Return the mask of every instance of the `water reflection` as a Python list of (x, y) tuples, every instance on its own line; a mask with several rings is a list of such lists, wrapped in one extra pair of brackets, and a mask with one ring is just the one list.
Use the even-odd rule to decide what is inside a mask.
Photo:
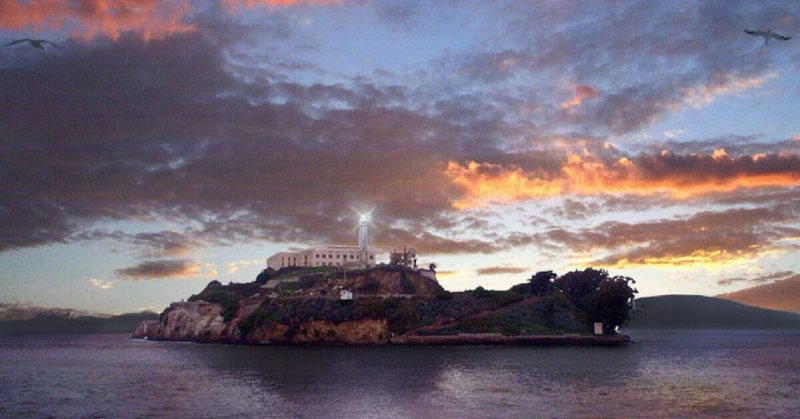
[(184, 416), (211, 417), (465, 417), (664, 416), (792, 416), (800, 410), (800, 334), (764, 332), (641, 332), (633, 337), (640, 343), (623, 348), (449, 347), (246, 347), (134, 341), (122, 336), (100, 336), (0, 339), (0, 416), (129, 417)]

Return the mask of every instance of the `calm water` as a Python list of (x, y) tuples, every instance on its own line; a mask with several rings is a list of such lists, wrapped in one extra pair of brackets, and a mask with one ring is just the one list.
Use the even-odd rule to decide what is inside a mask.
[(578, 416), (673, 417), (677, 416), (800, 417), (800, 332), (631, 332), (637, 344), (624, 348), (438, 347), (421, 348), (245, 347), (137, 341), (120, 335), (47, 336), (18, 338), (0, 337), (0, 417), (151, 417), (155, 416), (232, 417), (553, 417)]

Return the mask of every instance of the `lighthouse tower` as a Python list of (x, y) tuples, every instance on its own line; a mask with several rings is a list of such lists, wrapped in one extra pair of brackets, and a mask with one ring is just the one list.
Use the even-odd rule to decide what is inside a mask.
[(365, 214), (360, 216), (359, 223), (358, 234), (358, 238), (360, 254), (359, 260), (363, 265), (368, 266), (369, 264), (367, 247), (368, 241), (368, 230), (369, 216)]

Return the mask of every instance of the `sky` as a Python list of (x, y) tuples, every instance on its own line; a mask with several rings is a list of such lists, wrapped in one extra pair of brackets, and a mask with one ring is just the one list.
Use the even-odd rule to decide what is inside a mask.
[[(674, 293), (718, 295), (795, 276), (800, 267), (800, 4), (795, 1), (590, 1), (150, 0), (8, 0), (0, 3), (0, 42), (28, 38), (52, 40), (42, 51), (25, 42), (0, 49), (0, 305), (58, 307), (110, 313), (157, 310), (199, 291), (211, 280), (249, 282), (265, 267), (266, 258), (278, 251), (325, 244), (355, 244), (358, 215), (371, 210), (370, 240), (384, 255), (405, 245), (415, 247), (423, 264), (436, 262), (441, 285), (452, 291), (476, 288), (505, 289), (545, 269), (560, 273), (592, 266), (635, 278), (640, 297)], [(794, 39), (765, 43), (743, 29), (771, 30)]]

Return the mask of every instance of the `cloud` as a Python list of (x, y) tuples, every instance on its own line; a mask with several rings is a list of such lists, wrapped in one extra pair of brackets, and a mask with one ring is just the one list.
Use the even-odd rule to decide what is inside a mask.
[(63, 0), (7, 0), (0, 3), (0, 29), (44, 31), (58, 31), (66, 29), (72, 36), (83, 38), (92, 38), (100, 34), (116, 39), (126, 32), (134, 32), (141, 35), (144, 39), (160, 39), (171, 34), (189, 32), (196, 30), (194, 25), (183, 21), (192, 9), (192, 3), (187, 0), (85, 0), (81, 1)]
[(229, 9), (244, 8), (251, 8), (259, 6), (263, 6), (269, 8), (274, 8), (296, 6), (326, 6), (342, 4), (351, 2), (351, 0), (221, 0), (222, 5)]
[(760, 87), (768, 81), (777, 77), (778, 73), (772, 72), (765, 75), (749, 77), (737, 77), (725, 74), (718, 74), (715, 79), (710, 84), (684, 88), (684, 101), (694, 108), (699, 108), (712, 104), (718, 97), (742, 92)]
[(717, 284), (724, 286), (731, 285), (738, 282), (758, 283), (762, 283), (771, 281), (777, 279), (782, 279), (792, 275), (796, 272), (792, 271), (778, 271), (780, 272), (775, 272), (757, 276), (755, 277), (737, 277), (725, 278), (717, 280)]
[(532, 235), (530, 239), (541, 246), (579, 254), (587, 254), (594, 259), (591, 264), (607, 267), (652, 266), (704, 266), (713, 267), (757, 258), (766, 254), (790, 250), (780, 241), (800, 235), (800, 229), (793, 227), (800, 219), (797, 211), (790, 205), (771, 208), (737, 208), (720, 211), (703, 211), (689, 217), (659, 220), (637, 223), (610, 221), (591, 227), (574, 230), (557, 228)]
[[(516, 108), (527, 110), (524, 120), (545, 130), (550, 126), (563, 131), (567, 127), (576, 131), (620, 135), (634, 132), (683, 109), (708, 105), (721, 96), (739, 93), (759, 87), (774, 76), (773, 70), (788, 65), (785, 51), (759, 49), (741, 29), (741, 22), (770, 27), (795, 24), (800, 7), (791, 3), (741, 3), (734, 5), (703, 2), (673, 3), (633, 0), (592, 6), (546, 2), (532, 8), (525, 3), (505, 4), (500, 19), (503, 31), (490, 41), (479, 44), (468, 53), (452, 57), (442, 64), (442, 77), (449, 89), (461, 82), (470, 89), (494, 100), (517, 104)], [(604, 93), (589, 100), (590, 96), (577, 93), (567, 100), (551, 93), (561, 89), (565, 79), (578, 81)], [(503, 88), (496, 88), (499, 81), (504, 83)]]
[(232, 275), (239, 271), (241, 268), (245, 268), (260, 265), (265, 266), (265, 260), (259, 259), (253, 260), (242, 260), (228, 263), (226, 266), (226, 275)]
[(683, 199), (704, 194), (733, 191), (739, 188), (751, 188), (777, 186), (786, 187), (800, 184), (800, 153), (764, 153), (753, 155), (731, 156), (723, 149), (718, 149), (709, 154), (694, 153), (677, 155), (665, 150), (658, 154), (640, 154), (631, 158), (623, 157), (613, 160), (599, 158), (591, 154), (568, 154), (559, 171), (555, 174), (534, 167), (527, 169), (514, 164), (505, 165), (488, 162), (480, 163), (472, 161), (463, 164), (450, 160), (445, 173), (449, 180), (464, 190), (466, 195), (453, 203), (456, 208), (470, 208), (492, 202), (507, 202), (538, 198), (544, 198), (575, 194), (584, 196), (591, 195), (629, 193), (645, 195), (666, 194), (674, 199)]
[(508, 266), (490, 266), (476, 269), (476, 273), (479, 275), (487, 275), (510, 274), (518, 274), (526, 272), (527, 268)]
[(102, 290), (107, 290), (113, 287), (113, 282), (105, 280), (103, 280), (95, 278), (90, 278), (88, 281), (92, 286), (98, 288)]
[[(307, 86), (282, 83), (279, 95), (296, 97), (283, 104), (268, 100), (276, 93), (271, 83), (254, 86), (225, 71), (225, 64), (207, 38), (193, 32), (146, 43), (134, 37), (121, 37), (115, 45), (75, 46), (59, 57), (44, 56), (36, 63), (8, 59), (0, 69), (0, 99), (15, 106), (0, 106), (0, 135), (10, 140), (3, 143), (0, 212), (0, 250), (74, 241), (99, 220), (166, 219), (197, 223), (194, 232), (162, 232), (123, 238), (138, 246), (162, 251), (168, 256), (179, 255), (198, 242), (222, 244), (251, 239), (304, 242), (340, 241), (349, 238), (351, 206), (361, 201), (380, 208), (384, 220), (429, 220), (433, 223), (450, 210), (451, 195), (457, 192), (444, 180), (442, 158), (471, 137), (469, 124), (459, 127), (400, 106), (383, 106), (384, 101), (394, 102), (398, 95), (390, 88), (357, 85), (347, 88), (321, 85)], [(316, 107), (321, 97), (349, 103), (349, 109)], [(434, 235), (423, 238), (439, 248), (456, 244)], [(461, 248), (487, 249), (485, 243), (464, 243)]]
[[(294, 54), (319, 47), (295, 41), (282, 13), (261, 13), (257, 24), (238, 22), (232, 11), (211, 7), (181, 15), (180, 2), (6, 2), (5, 25), (22, 10), (37, 11), (25, 25), (51, 25), (44, 5), (50, 5), (57, 26), (87, 28), (83, 36), (107, 34), (117, 41), (72, 42), (56, 54), (27, 55), (7, 49), (0, 50), (0, 180), (0, 251), (58, 243), (107, 238), (130, 244), (143, 258), (180, 260), (197, 247), (265, 240), (287, 243), (348, 243), (353, 241), (351, 206), (378, 207), (374, 242), (385, 249), (409, 244), (428, 254), (491, 253), (531, 241), (531, 233), (496, 240), (484, 222), (458, 223), (459, 210), (488, 203), (568, 196), (573, 200), (563, 217), (584, 218), (597, 209), (596, 203), (644, 195), (653, 203), (660, 192), (676, 200), (715, 193), (738, 194), (737, 187), (759, 194), (765, 188), (787, 188), (798, 184), (798, 151), (736, 149), (726, 143), (724, 154), (685, 143), (681, 151), (648, 150), (623, 156), (605, 132), (639, 128), (691, 96), (716, 95), (735, 90), (740, 82), (768, 76), (763, 69), (776, 60), (769, 52), (745, 51), (731, 32), (708, 38), (710, 45), (688, 42), (681, 33), (709, 34), (721, 27), (703, 28), (718, 13), (726, 24), (748, 15), (767, 22), (763, 8), (689, 5), (689, 22), (676, 18), (682, 14), (635, 3), (574, 8), (544, 3), (536, 13), (514, 4), (504, 8), (503, 17), (526, 27), (501, 45), (483, 41), (484, 50), (455, 57), (461, 73), (446, 64), (413, 82), (390, 78), (379, 82), (363, 76), (331, 81), (315, 64), (270, 54), (281, 47)], [(155, 223), (167, 219), (175, 227), (137, 234), (110, 232), (92, 234), (102, 223), (132, 220)], [(672, 16), (686, 30), (665, 31), (665, 40), (643, 34), (639, 46), (623, 35), (642, 29), (630, 22), (659, 22)], [(141, 34), (160, 25), (139, 25), (137, 16), (149, 13), (170, 17), (193, 30), (155, 31), (144, 41)], [(550, 94), (566, 80), (581, 80), (574, 93), (582, 103), (565, 113), (560, 107), (565, 98)], [(693, 64), (661, 81), (659, 64), (672, 59)], [(238, 8), (325, 4), (334, 2), (240, 2)], [(597, 15), (592, 24), (571, 28), (570, 22)], [(108, 14), (123, 23), (93, 27)], [(607, 69), (621, 63), (620, 74), (608, 74)], [(635, 208), (635, 197), (617, 208)], [(454, 80), (437, 85), (441, 73)], [(108, 7), (81, 11), (84, 4)], [(275, 27), (261, 37), (261, 26)]]
[(596, 98), (599, 94), (599, 90), (591, 86), (581, 84), (575, 85), (575, 95), (569, 100), (562, 103), (561, 106), (562, 109), (567, 110), (572, 109), (581, 105), (584, 101)]
[(131, 267), (116, 270), (116, 274), (122, 278), (131, 280), (162, 279), (179, 279), (188, 278), (192, 279), (203, 278), (213, 278), (217, 276), (217, 271), (214, 264), (202, 264), (198, 262), (184, 259), (179, 259), (175, 260), (159, 260), (145, 261)]
[(495, 253), (503, 248), (491, 242), (477, 239), (451, 239), (427, 232), (416, 235), (404, 229), (389, 229), (387, 230), (378, 230), (379, 238), (378, 245), (385, 248), (400, 248), (406, 245), (413, 247), (419, 252), (427, 255), (434, 254)]
[(121, 231), (94, 230), (74, 235), (73, 240), (95, 240), (110, 239), (119, 242), (127, 243), (134, 246), (137, 249), (140, 256), (152, 258), (157, 257), (173, 257), (182, 256), (188, 253), (193, 249), (201, 246), (205, 243), (197, 238), (191, 238), (188, 234), (197, 235), (196, 233), (190, 230), (185, 233), (168, 230), (132, 234)]
[(776, 310), (790, 311), (800, 313), (800, 274), (795, 274), (787, 278), (767, 284), (757, 286), (730, 293), (718, 295), (717, 297), (734, 301), (744, 304)]

